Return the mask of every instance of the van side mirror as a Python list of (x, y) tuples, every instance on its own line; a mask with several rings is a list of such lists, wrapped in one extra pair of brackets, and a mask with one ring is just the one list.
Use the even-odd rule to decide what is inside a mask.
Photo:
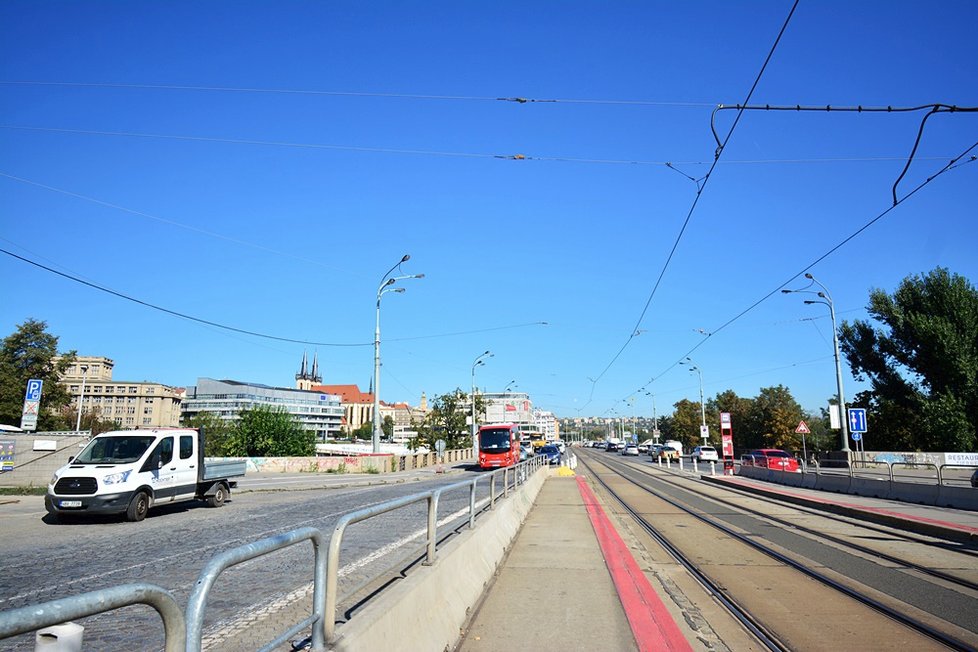
[(68, 463), (70, 463), (76, 458), (73, 456), (69, 456), (68, 459)]

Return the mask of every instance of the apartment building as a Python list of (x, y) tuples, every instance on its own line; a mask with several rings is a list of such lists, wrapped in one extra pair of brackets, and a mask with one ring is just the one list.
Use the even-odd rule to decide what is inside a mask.
[(126, 429), (180, 426), (183, 389), (158, 383), (145, 381), (122, 381), (113, 379), (114, 360), (100, 356), (77, 356), (76, 360), (63, 374), (61, 382), (66, 385), (72, 398), (72, 408), (77, 411), (80, 402), (83, 413), (97, 414), (102, 419), (115, 421), (121, 429)]

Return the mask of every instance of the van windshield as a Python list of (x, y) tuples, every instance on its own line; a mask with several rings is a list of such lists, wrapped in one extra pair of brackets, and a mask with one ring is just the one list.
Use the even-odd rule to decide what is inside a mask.
[(157, 438), (155, 436), (135, 435), (126, 435), (124, 436), (115, 436), (97, 437), (91, 441), (73, 461), (73, 463), (88, 464), (107, 464), (130, 463), (139, 460)]

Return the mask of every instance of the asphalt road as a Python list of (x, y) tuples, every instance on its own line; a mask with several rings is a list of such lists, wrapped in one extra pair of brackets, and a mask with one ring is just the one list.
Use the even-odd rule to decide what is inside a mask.
[[(45, 515), (42, 497), (0, 497), (0, 519), (4, 522), (0, 542), (0, 611), (132, 582), (149, 582), (169, 590), (183, 608), (203, 566), (216, 554), (237, 546), (302, 527), (317, 527), (328, 537), (339, 517), (363, 507), (473, 477), (473, 473), (456, 468), (440, 475), (429, 471), (383, 476), (337, 476), (300, 474), (245, 477), (226, 505), (216, 509), (194, 502), (156, 508), (140, 524), (109, 517), (59, 524)], [(219, 577), (208, 601), (205, 637), (234, 617), (258, 610), (292, 592), (303, 591), (313, 578), (313, 547), (307, 542), (230, 568)], [(350, 527), (341, 553), (340, 593), (363, 584), (424, 545), (424, 538), (414, 536), (426, 526), (426, 507), (420, 503)], [(105, 652), (162, 649), (164, 639), (162, 623), (151, 607), (135, 606), (77, 621), (85, 627), (84, 648)], [(439, 518), (468, 507), (469, 494), (466, 489), (443, 496)], [(0, 641), (0, 651), (34, 650), (34, 634)], [(479, 498), (486, 496), (488, 484), (484, 483)]]

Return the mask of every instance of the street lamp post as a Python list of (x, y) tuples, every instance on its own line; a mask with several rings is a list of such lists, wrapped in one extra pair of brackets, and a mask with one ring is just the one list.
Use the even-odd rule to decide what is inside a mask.
[(653, 417), (653, 430), (652, 432), (655, 443), (658, 443), (659, 435), (659, 431), (658, 427), (656, 406), (655, 401), (655, 394), (647, 391), (646, 395), (651, 397), (652, 401)]
[(471, 372), (472, 385), (471, 402), (471, 436), (474, 459), (478, 461), (479, 457), (478, 444), (476, 433), (475, 395), (476, 388), (475, 385), (475, 367), (486, 364), (483, 359), (494, 355), (488, 350), (476, 358), (472, 365)]
[(388, 292), (403, 293), (406, 289), (391, 287), (396, 281), (406, 279), (417, 279), (424, 278), (424, 274), (408, 275), (393, 277), (389, 275), (402, 264), (411, 258), (407, 254), (385, 274), (377, 291), (376, 304), (376, 323), (374, 345), (374, 388), (372, 423), (372, 450), (375, 454), (380, 452), (380, 442), (382, 431), (382, 422), (380, 416), (379, 388), (380, 378), (380, 311), (381, 297)]
[(699, 379), (700, 405), (701, 407), (701, 436), (704, 440), (708, 439), (708, 435), (704, 435), (706, 425), (705, 418), (705, 409), (702, 370), (696, 365), (692, 361), (688, 356), (686, 359), (679, 364), (689, 365), (689, 372), (697, 372)]
[(78, 413), (76, 423), (76, 431), (80, 431), (81, 418), (82, 414), (82, 403), (84, 395), (86, 377), (88, 366), (86, 365), (81, 365), (80, 367), (82, 374), (82, 380), (78, 405)]
[(841, 451), (848, 454), (851, 450), (848, 445), (848, 427), (846, 415), (846, 408), (844, 398), (837, 325), (833, 301), (827, 288), (809, 273), (805, 273), (805, 277), (812, 282), (808, 287), (815, 283), (823, 290), (816, 292), (802, 288), (798, 290), (785, 289), (781, 292), (785, 294), (794, 293), (807, 293), (816, 294), (821, 300), (804, 300), (805, 304), (809, 305), (818, 303), (829, 307), (832, 324), (834, 353), (839, 414), (841, 443)]

